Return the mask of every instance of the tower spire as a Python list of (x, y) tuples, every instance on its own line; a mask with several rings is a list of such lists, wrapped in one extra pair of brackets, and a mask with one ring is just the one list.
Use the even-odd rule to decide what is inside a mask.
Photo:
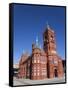
[(48, 20), (46, 24), (47, 28), (49, 28)]
[(38, 35), (36, 38), (36, 45), (37, 47), (39, 43), (38, 42)]

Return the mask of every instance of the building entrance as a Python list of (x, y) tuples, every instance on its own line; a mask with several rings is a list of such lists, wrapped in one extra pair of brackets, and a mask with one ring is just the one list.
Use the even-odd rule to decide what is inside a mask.
[(58, 73), (56, 68), (54, 71), (54, 77), (58, 77)]

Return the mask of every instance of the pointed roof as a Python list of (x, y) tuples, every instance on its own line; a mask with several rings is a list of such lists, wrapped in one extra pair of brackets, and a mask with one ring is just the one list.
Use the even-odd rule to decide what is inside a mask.
[(38, 35), (36, 38), (36, 44), (38, 47), (39, 42), (38, 44)]
[(36, 48), (39, 48), (39, 43), (38, 36), (36, 36)]
[(46, 28), (44, 32), (45, 34), (46, 31), (50, 31), (54, 33), (53, 29), (51, 28), (48, 22), (46, 24)]
[(50, 27), (47, 21), (46, 26), (46, 28), (49, 29)]

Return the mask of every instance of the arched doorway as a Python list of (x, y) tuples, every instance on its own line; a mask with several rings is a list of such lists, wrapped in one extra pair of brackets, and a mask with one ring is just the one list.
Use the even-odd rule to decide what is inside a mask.
[(58, 77), (58, 74), (57, 69), (54, 69), (54, 77)]

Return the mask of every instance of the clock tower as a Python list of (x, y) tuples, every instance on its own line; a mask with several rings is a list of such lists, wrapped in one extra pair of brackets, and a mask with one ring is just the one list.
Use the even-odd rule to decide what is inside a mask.
[(56, 47), (55, 34), (53, 30), (49, 27), (49, 26), (48, 24), (45, 32), (44, 31), (43, 38), (43, 48), (46, 53), (48, 53), (48, 55), (56, 54)]
[[(50, 26), (47, 24), (47, 26), (45, 32), (43, 33), (43, 48), (46, 54), (47, 54), (47, 69), (48, 69), (47, 74), (49, 74), (47, 75), (49, 78), (60, 77), (63, 75), (62, 60), (58, 56), (56, 51), (56, 40), (55, 40), (55, 33), (52, 28), (50, 28)], [(61, 65), (61, 68), (60, 67), (59, 65)], [(62, 69), (60, 70), (60, 69)], [(60, 64), (59, 63), (60, 63)], [(60, 72), (61, 71), (61, 72)]]

